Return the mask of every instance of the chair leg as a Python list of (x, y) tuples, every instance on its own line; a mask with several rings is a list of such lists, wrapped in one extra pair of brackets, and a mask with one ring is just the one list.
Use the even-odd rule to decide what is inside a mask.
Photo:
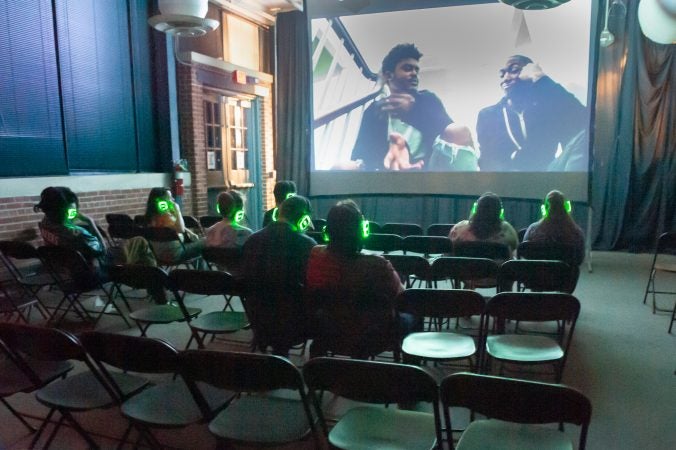
[(69, 411), (64, 410), (60, 411), (63, 417), (70, 422), (72, 426), (83, 438), (88, 444), (90, 449), (98, 449), (99, 447), (98, 445), (84, 429), (75, 419)]
[(676, 322), (676, 302), (675, 302), (673, 311), (672, 312), (671, 319), (668, 331), (669, 334), (671, 334), (674, 322), (675, 320)]
[(649, 278), (644, 295), (643, 304), (646, 304), (648, 294), (650, 291), (651, 284), (653, 284), (653, 291), (654, 289), (654, 285), (653, 281), (654, 281), (655, 272), (654, 268), (651, 268), (651, 272)]
[(2, 402), (11, 413), (32, 433), (36, 432), (36, 429), (29, 424), (4, 398), (0, 398), (0, 402)]
[(33, 449), (37, 443), (48, 424), (51, 418), (55, 412), (56, 410), (52, 408), (42, 423), (40, 427), (37, 432), (33, 438), (29, 447), (29, 449)]

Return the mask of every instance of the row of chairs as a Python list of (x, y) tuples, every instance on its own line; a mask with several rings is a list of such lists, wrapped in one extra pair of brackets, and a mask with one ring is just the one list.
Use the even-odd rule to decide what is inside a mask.
[[(578, 448), (584, 449), (591, 415), (591, 404), (585, 396), (570, 387), (467, 373), (452, 374), (439, 383), (421, 367), (391, 363), (330, 358), (311, 359), (301, 371), (285, 358), (271, 355), (193, 350), (180, 352), (163, 340), (87, 331), (78, 338), (61, 330), (6, 323), (0, 325), (0, 348), (8, 356), (0, 374), (14, 374), (14, 385), (3, 384), (2, 401), (25, 426), (34, 431), (4, 398), (16, 392), (36, 392), (36, 399), (51, 410), (30, 445), (35, 448), (56, 411), (61, 417), (42, 448), (48, 448), (61, 425), (67, 421), (92, 448), (99, 448), (94, 439), (78, 422), (73, 413), (118, 406), (129, 423), (121, 441), (128, 440), (133, 429), (138, 434), (136, 445), (163, 448), (151, 430), (179, 428), (195, 423), (208, 423), (209, 430), (217, 439), (231, 443), (271, 445), (297, 441), (312, 435), (318, 448), (320, 444), (316, 421), (331, 445), (338, 448), (387, 448), (429, 449), (446, 442), (454, 449), (451, 407), (462, 407), (495, 420), (474, 420), (461, 435), (457, 449), (486, 448), (489, 443), (501, 442), (501, 448), (555, 448), (568, 440), (560, 431), (532, 424), (569, 423), (580, 426)], [(362, 405), (349, 409), (329, 432), (321, 400), (325, 392), (363, 403), (410, 405), (424, 401), (432, 405), (432, 413)], [(65, 377), (73, 368), (73, 360), (83, 364), (87, 370)], [(294, 397), (278, 395), (270, 391), (287, 388), (296, 392)], [(514, 423), (529, 424), (528, 431), (515, 432)], [(160, 382), (155, 375), (164, 375)]]
[[(437, 223), (429, 225), (426, 229), (419, 225), (414, 223), (388, 223), (381, 225), (373, 221), (369, 221), (369, 228), (371, 233), (380, 234), (394, 234), (402, 237), (428, 235), (426, 236), (448, 237), (452, 228), (456, 224), (450, 223)], [(321, 231), (326, 224), (326, 219), (313, 218), (312, 220), (315, 231)]]

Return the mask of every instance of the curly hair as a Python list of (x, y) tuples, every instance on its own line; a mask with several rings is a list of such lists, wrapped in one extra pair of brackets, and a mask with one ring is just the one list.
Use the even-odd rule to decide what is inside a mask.
[(382, 62), (382, 68), (381, 66), (382, 73), (389, 72), (394, 72), (397, 64), (401, 61), (408, 58), (412, 58), (419, 61), (423, 54), (413, 45), (415, 44), (407, 43), (405, 44), (399, 44), (392, 48), (385, 57)]

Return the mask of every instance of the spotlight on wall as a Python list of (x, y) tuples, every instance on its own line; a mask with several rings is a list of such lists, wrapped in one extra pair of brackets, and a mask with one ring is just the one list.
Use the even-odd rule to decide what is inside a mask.
[(160, 14), (153, 16), (148, 19), (148, 23), (157, 30), (176, 37), (197, 37), (202, 36), (215, 29), (220, 25), (217, 20), (206, 18), (208, 7), (208, 0), (159, 0), (158, 3)]
[(676, 44), (676, 0), (641, 0), (638, 7), (638, 19), (641, 30), (646, 37), (655, 42), (661, 44)]
[(518, 9), (529, 10), (535, 10), (550, 9), (561, 5), (568, 2), (570, 0), (499, 0), (503, 3), (514, 7)]

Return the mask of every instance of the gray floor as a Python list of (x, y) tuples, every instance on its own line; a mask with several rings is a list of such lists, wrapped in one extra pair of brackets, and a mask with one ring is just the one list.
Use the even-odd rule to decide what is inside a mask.
[[(582, 310), (563, 381), (585, 393), (592, 400), (593, 412), (588, 441), (588, 449), (676, 449), (676, 332), (667, 334), (669, 315), (665, 313), (652, 314), (650, 306), (641, 304), (651, 256), (645, 254), (595, 252), (593, 256), (593, 272), (588, 274), (585, 264), (575, 294), (582, 302)], [(88, 430), (92, 430), (102, 449), (115, 448), (126, 424), (113, 409), (79, 414), (78, 418)], [(202, 449), (215, 448), (216, 443), (204, 425), (196, 425), (183, 429), (156, 433), (159, 440), (169, 448)], [(17, 420), (0, 405), (0, 448), (15, 450), (27, 448), (32, 438)], [(188, 340), (188, 330), (184, 323), (150, 327), (149, 336), (165, 338), (182, 350)], [(32, 394), (17, 394), (7, 400), (36, 425), (47, 411), (35, 401)], [(59, 433), (52, 448), (68, 450), (83, 449), (87, 447), (71, 429)], [(232, 337), (242, 344), (217, 342), (209, 344), (209, 348), (246, 350), (250, 334), (243, 330)], [(98, 330), (137, 334), (137, 330), (126, 328), (118, 317), (105, 317)], [(222, 302), (214, 298), (192, 298), (189, 303), (209, 311), (222, 308)], [(286, 449), (313, 448), (309, 441), (280, 447)], [(675, 296), (657, 298), (663, 306), (673, 307)], [(333, 403), (332, 414), (339, 415), (344, 404)], [(676, 287), (676, 276), (671, 276), (663, 286)], [(305, 358), (293, 356), (291, 360), (301, 365)], [(566, 432), (576, 437), (575, 427), (567, 427)], [(71, 324), (71, 329), (77, 332), (77, 324)]]

